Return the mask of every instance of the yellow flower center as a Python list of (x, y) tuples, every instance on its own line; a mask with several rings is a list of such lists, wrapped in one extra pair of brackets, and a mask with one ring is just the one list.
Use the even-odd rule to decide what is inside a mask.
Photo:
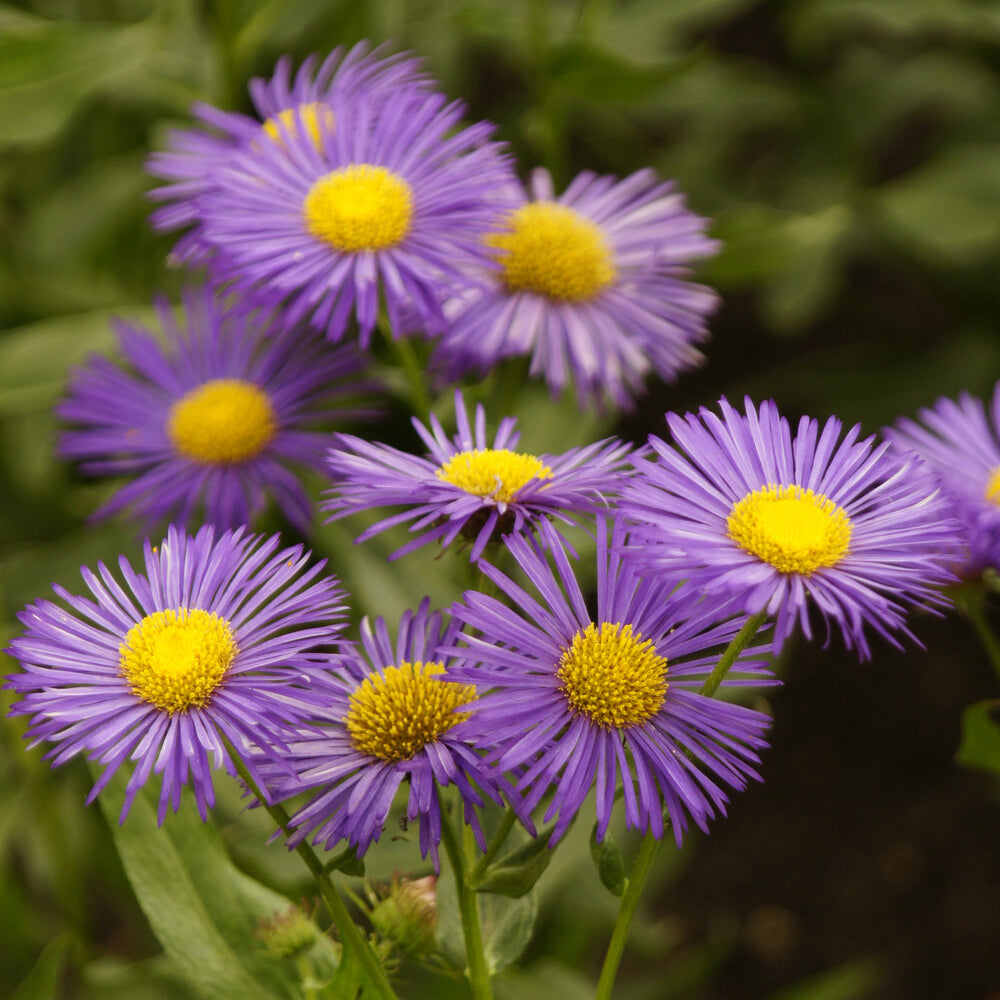
[(488, 237), (489, 244), (505, 252), (498, 254), (504, 283), (511, 292), (528, 291), (560, 301), (578, 302), (591, 299), (616, 279), (616, 270), (602, 230), (594, 223), (566, 206), (551, 202), (535, 202), (524, 205), (514, 212), (508, 222), (508, 230)]
[(320, 177), (309, 190), (303, 204), (303, 213), (307, 229), (314, 236), (343, 252), (352, 252), (382, 249), (398, 245), (409, 233), (413, 214), (412, 190), (405, 180), (383, 167), (366, 164), (353, 164)]
[(312, 102), (283, 110), (270, 117), (263, 123), (262, 128), (268, 137), (280, 146), (284, 146), (284, 133), (296, 137), (300, 120), (317, 149), (321, 150), (323, 146), (323, 135), (332, 133), (335, 123), (333, 111), (329, 106), (321, 102)]
[(197, 609), (180, 608), (152, 613), (130, 629), (119, 649), (119, 669), (134, 695), (170, 714), (204, 706), (222, 682), (237, 653), (237, 648), (230, 624), (215, 614)]
[(196, 462), (207, 464), (234, 464), (253, 458), (266, 448), (278, 430), (277, 420), (269, 397), (259, 386), (237, 379), (217, 379), (205, 383), (187, 393), (171, 407), (167, 423), (167, 433), (177, 451)]
[(569, 649), (563, 653), (557, 673), (564, 694), (574, 714), (587, 716), (593, 723), (606, 729), (625, 728), (645, 723), (660, 709), (666, 694), (667, 659), (656, 652), (652, 640), (643, 640), (640, 634), (633, 634), (632, 626), (603, 622), (598, 630), (593, 622), (575, 635)]
[(999, 506), (1000, 506), (1000, 466), (991, 471), (985, 490), (985, 499)]
[(533, 455), (516, 453), (506, 449), (476, 449), (457, 453), (436, 470), (437, 477), (474, 495), (489, 497), (498, 503), (509, 503), (524, 485), (534, 479), (551, 479), (552, 470)]
[(476, 697), (475, 687), (442, 680), (435, 677), (445, 670), (441, 662), (404, 662), (368, 676), (351, 695), (345, 722), (353, 745), (358, 751), (391, 762), (411, 759), (420, 749), (436, 740), (472, 713), (455, 711)]
[(734, 505), (727, 522), (728, 534), (740, 548), (773, 566), (781, 572), (809, 575), (818, 569), (837, 564), (848, 551), (852, 531), (851, 522), (843, 509), (823, 495), (797, 486), (768, 485), (747, 495)]

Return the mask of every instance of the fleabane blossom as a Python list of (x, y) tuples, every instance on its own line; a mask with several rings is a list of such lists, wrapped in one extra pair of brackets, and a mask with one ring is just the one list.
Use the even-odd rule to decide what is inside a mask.
[(166, 149), (152, 153), (146, 164), (149, 173), (167, 183), (150, 191), (149, 197), (159, 204), (150, 219), (158, 230), (183, 230), (174, 250), (175, 259), (188, 263), (203, 263), (213, 253), (202, 237), (201, 201), (212, 189), (214, 172), (228, 163), (235, 152), (283, 143), (283, 133), (301, 128), (306, 136), (319, 145), (321, 134), (337, 127), (332, 105), (364, 95), (365, 100), (379, 102), (389, 100), (401, 88), (429, 85), (418, 58), (408, 54), (390, 54), (384, 44), (373, 48), (365, 41), (346, 51), (340, 46), (320, 62), (315, 55), (307, 58), (293, 75), (291, 59), (280, 58), (270, 79), (251, 78), (248, 89), (255, 115), (228, 111), (197, 101), (191, 111), (198, 124), (192, 128), (170, 130), (166, 138)]
[(690, 211), (672, 182), (661, 181), (648, 169), (622, 179), (585, 172), (577, 176), (562, 195), (556, 196), (549, 173), (540, 169), (533, 172), (528, 191), (520, 190), (519, 203), (486, 237), (496, 260), (483, 288), (472, 288), (449, 303), (450, 324), (436, 347), (436, 364), (452, 377), (470, 369), (483, 372), (507, 357), (530, 356), (530, 374), (544, 378), (555, 394), (573, 385), (581, 407), (606, 403), (629, 410), (651, 373), (667, 382), (703, 360), (698, 346), (707, 336), (706, 321), (719, 300), (711, 289), (689, 281), (689, 265), (716, 252), (718, 244), (706, 235), (707, 220)]
[(202, 819), (214, 803), (212, 767), (236, 774), (224, 737), (256, 775), (251, 750), (277, 738), (289, 725), (311, 716), (345, 614), (342, 589), (301, 546), (281, 549), (280, 538), (246, 535), (242, 529), (221, 534), (206, 526), (192, 538), (171, 526), (161, 545), (144, 544), (142, 571), (120, 557), (118, 577), (102, 563), (80, 571), (91, 596), (79, 596), (55, 585), (58, 601), (39, 600), (17, 615), (25, 630), (5, 650), (22, 668), (3, 684), (16, 695), (10, 714), (30, 717), (26, 736), (33, 745), (47, 742), (54, 767), (82, 753), (105, 768), (87, 799), (89, 804), (126, 761), (134, 761), (121, 815), (123, 822), (137, 793), (155, 774), (161, 777), (158, 817), (162, 824), (169, 806), (178, 810), (183, 786), (190, 784)]
[(933, 407), (920, 410), (918, 421), (902, 418), (884, 433), (901, 449), (917, 452), (933, 470), (942, 489), (953, 501), (955, 515), (961, 524), (967, 549), (958, 563), (961, 575), (977, 577), (986, 569), (1000, 569), (1000, 383), (988, 404), (965, 392), (956, 399), (940, 398)]
[(779, 647), (799, 623), (806, 637), (811, 639), (810, 608), (817, 610), (829, 629), (834, 626), (863, 659), (871, 656), (865, 629), (871, 629), (898, 648), (900, 635), (915, 639), (906, 624), (906, 612), (914, 606), (933, 610), (947, 603), (940, 590), (954, 578), (949, 568), (959, 550), (959, 540), (949, 503), (924, 463), (917, 457), (901, 458), (873, 436), (862, 439), (857, 425), (842, 434), (842, 423), (832, 416), (821, 426), (817, 420), (802, 416), (794, 435), (772, 400), (757, 407), (747, 398), (743, 414), (721, 399), (721, 416), (703, 407), (698, 414), (666, 414), (674, 445), (652, 436), (653, 459), (641, 461), (623, 489), (619, 512), (634, 525), (631, 558), (646, 572), (678, 573), (708, 593), (733, 596), (746, 613), (764, 613), (776, 619), (775, 639)]
[(530, 531), (545, 519), (571, 525), (606, 508), (619, 491), (633, 448), (613, 438), (554, 455), (537, 455), (516, 451), (519, 437), (514, 418), (503, 418), (492, 441), (487, 434), (485, 409), (478, 403), (471, 422), (460, 390), (454, 393), (457, 433), (449, 436), (432, 413), (429, 428), (413, 417), (413, 426), (429, 451), (422, 457), (348, 434), (336, 434), (326, 462), (333, 484), (321, 506), (336, 519), (377, 508), (398, 506), (404, 509), (379, 520), (357, 536), (360, 543), (393, 526), (408, 524), (415, 538), (392, 554), (394, 559), (436, 540), (445, 548), (461, 537), (471, 542), (470, 561), (478, 560), (488, 543)]
[(231, 285), (264, 301), (286, 303), (290, 321), (305, 320), (334, 342), (356, 329), (362, 347), (367, 347), (381, 311), (393, 336), (408, 335), (416, 324), (427, 334), (441, 333), (445, 325), (442, 303), (455, 289), (468, 287), (473, 263), (490, 260), (484, 237), (509, 204), (511, 173), (509, 156), (490, 138), (495, 127), (485, 122), (463, 125), (464, 106), (419, 86), (398, 89), (387, 102), (365, 94), (330, 103), (335, 127), (313, 133), (303, 109), (276, 125), (280, 141), (259, 143), (234, 151), (213, 174), (211, 190), (199, 199), (202, 238), (212, 251), (206, 263), (214, 281)]
[(308, 791), (310, 799), (290, 816), (291, 846), (307, 838), (328, 850), (343, 839), (361, 856), (380, 838), (400, 787), (407, 789), (406, 820), (419, 822), (419, 845), (422, 856), (432, 856), (436, 868), (443, 824), (439, 789), (454, 784), (462, 801), (465, 822), (471, 825), (483, 850), (485, 843), (476, 810), (487, 798), (500, 801), (496, 778), (467, 741), (456, 736), (456, 726), (468, 717), (477, 694), (473, 685), (454, 682), (451, 676), (452, 653), (460, 626), (431, 610), (426, 599), (417, 610), (403, 613), (394, 642), (383, 618), (362, 621), (361, 648), (347, 648), (324, 696), (323, 706), (308, 724), (287, 733), (282, 749), (260, 764), (272, 795), (279, 800)]
[(180, 321), (163, 299), (156, 304), (163, 337), (133, 323), (119, 322), (117, 328), (124, 363), (95, 355), (72, 373), (67, 393), (56, 411), (70, 427), (61, 435), (57, 452), (91, 476), (132, 476), (94, 515), (99, 518), (123, 511), (151, 529), (170, 521), (183, 526), (206, 520), (221, 530), (251, 523), (271, 499), (303, 534), (310, 530), (314, 509), (298, 473), (304, 469), (321, 470), (330, 429), (369, 418), (373, 412), (358, 396), (374, 385), (361, 377), (367, 359), (351, 345), (334, 347), (310, 330), (259, 317), (204, 289), (188, 289)]
[[(555, 820), (552, 842), (560, 839), (592, 790), (596, 792), (597, 839), (603, 839), (612, 815), (619, 785), (626, 825), (659, 838), (665, 834), (664, 809), (678, 845), (691, 822), (705, 831), (711, 818), (725, 812), (729, 792), (760, 778), (757, 769), (769, 719), (758, 711), (701, 694), (699, 689), (743, 624), (729, 602), (708, 598), (675, 577), (641, 576), (620, 557), (628, 538), (620, 521), (610, 531), (603, 519), (598, 529), (596, 605), (588, 607), (573, 567), (557, 544), (546, 553), (521, 538), (510, 539), (509, 550), (530, 583), (530, 591), (485, 562), (479, 565), (506, 600), (470, 590), (453, 610), (465, 627), (467, 651), (453, 673), (457, 680), (474, 684), (479, 694), (474, 722), (466, 724), (489, 763), (508, 775), (515, 786), (511, 802), (521, 814), (529, 813), (548, 796), (543, 820)], [(773, 680), (761, 655), (770, 651), (768, 642), (757, 642), (739, 653), (727, 684), (769, 683)]]

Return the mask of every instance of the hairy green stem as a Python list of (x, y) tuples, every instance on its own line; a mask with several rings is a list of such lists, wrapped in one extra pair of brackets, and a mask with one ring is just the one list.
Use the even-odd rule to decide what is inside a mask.
[[(384, 1000), (398, 1000), (377, 957), (349, 914), (335, 887), (325, 872), (323, 863), (309, 844), (303, 840), (294, 848), (309, 869), (316, 881), (342, 944), (356, 956), (377, 994)], [(285, 835), (290, 836), (289, 815), (282, 806), (268, 803), (254, 781), (245, 764), (229, 740), (223, 734), (222, 739), (240, 777)]]
[(713, 696), (728, 673), (737, 658), (747, 647), (766, 620), (767, 616), (766, 612), (760, 612), (749, 617), (739, 632), (724, 651), (709, 677), (704, 681), (699, 693), (709, 697)]
[(609, 1000), (630, 929), (645, 881), (654, 860), (660, 841), (648, 832), (642, 842), (628, 879), (602, 969), (594, 1000)]
[[(617, 972), (642, 890), (659, 846), (660, 841), (648, 832), (642, 842), (628, 878), (599, 979), (595, 1000), (609, 1000)], [(738, 657), (747, 647), (768, 617), (764, 611), (750, 616), (722, 654), (718, 662), (702, 686), (699, 693), (709, 697), (713, 696)]]
[(442, 824), (442, 840), (451, 864), (455, 880), (468, 965), (468, 974), (474, 1000), (493, 1000), (492, 982), (486, 962), (480, 925), (477, 895), (470, 886), (467, 870), (466, 855), (452, 828), (451, 818), (444, 816)]

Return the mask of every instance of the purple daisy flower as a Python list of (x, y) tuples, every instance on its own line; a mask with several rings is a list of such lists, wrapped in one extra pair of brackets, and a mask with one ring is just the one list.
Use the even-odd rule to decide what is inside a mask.
[(67, 607), (45, 599), (29, 606), (18, 616), (26, 630), (6, 651), (20, 662), (23, 672), (6, 677), (5, 687), (18, 693), (10, 714), (32, 716), (26, 738), (54, 744), (47, 755), (56, 767), (81, 752), (107, 767), (86, 800), (89, 804), (128, 757), (137, 763), (127, 785), (122, 822), (137, 792), (154, 773), (162, 775), (158, 821), (163, 822), (168, 804), (178, 810), (183, 785), (191, 783), (202, 819), (214, 802), (210, 756), (230, 774), (237, 774), (221, 737), (227, 738), (253, 768), (248, 748), (275, 736), (279, 729), (314, 712), (315, 691), (331, 655), (320, 650), (338, 639), (344, 597), (335, 579), (320, 575), (323, 563), (306, 568), (311, 555), (300, 546), (279, 550), (280, 537), (246, 536), (242, 529), (217, 536), (212, 527), (204, 527), (192, 539), (171, 526), (161, 546), (144, 545), (145, 572), (136, 572), (123, 556), (118, 561), (123, 584), (100, 562), (95, 573), (83, 566), (80, 573), (94, 598), (72, 595), (59, 585), (53, 588)]
[(918, 453), (934, 471), (942, 487), (953, 499), (955, 513), (964, 530), (967, 547), (964, 560), (959, 561), (963, 575), (978, 576), (987, 568), (1000, 568), (1000, 383), (997, 384), (988, 411), (983, 401), (964, 392), (957, 401), (941, 397), (932, 409), (922, 409), (919, 414), (920, 423), (904, 418), (898, 421), (895, 429), (887, 429), (886, 434), (897, 445)]
[(380, 520), (356, 538), (359, 543), (389, 528), (408, 522), (416, 538), (392, 554), (393, 560), (437, 539), (446, 548), (460, 535), (473, 541), (469, 559), (477, 562), (488, 542), (500, 535), (522, 534), (548, 518), (574, 525), (578, 515), (591, 515), (605, 508), (618, 492), (633, 448), (612, 438), (557, 455), (536, 456), (515, 451), (519, 438), (514, 417), (502, 419), (492, 445), (487, 438), (484, 407), (477, 403), (474, 429), (469, 419), (460, 390), (454, 396), (458, 432), (450, 438), (432, 413), (429, 429), (414, 417), (412, 423), (428, 449), (428, 457), (414, 456), (392, 447), (345, 434), (334, 434), (335, 446), (327, 452), (327, 465), (335, 485), (320, 506), (333, 513), (331, 520), (379, 507), (401, 505), (407, 509)]
[[(481, 563), (484, 572), (509, 600), (513, 608), (492, 597), (470, 591), (452, 613), (480, 635), (465, 638), (470, 648), (453, 677), (473, 684), (481, 692), (470, 728), (482, 738), (487, 761), (516, 775), (516, 791), (524, 795), (517, 808), (528, 812), (551, 792), (544, 821), (557, 817), (552, 840), (564, 834), (591, 788), (596, 787), (597, 837), (602, 840), (610, 820), (620, 776), (627, 826), (662, 837), (666, 807), (679, 845), (691, 819), (701, 830), (728, 802), (724, 786), (741, 790), (756, 773), (769, 719), (762, 713), (697, 694), (725, 646), (734, 638), (743, 622), (730, 617), (734, 607), (706, 598), (675, 579), (640, 577), (619, 555), (627, 537), (621, 522), (615, 524), (610, 539), (603, 519), (598, 530), (596, 614), (591, 614), (567, 558), (559, 546), (551, 546), (551, 560), (522, 538), (510, 539), (509, 549), (538, 594), (537, 599), (494, 567)], [(736, 663), (737, 679), (725, 683), (771, 683), (771, 677), (759, 657), (769, 646), (744, 651)]]
[(321, 470), (329, 435), (320, 431), (336, 420), (365, 418), (371, 412), (348, 405), (351, 396), (365, 386), (356, 379), (365, 359), (351, 347), (334, 348), (310, 331), (266, 323), (230, 308), (206, 291), (189, 291), (184, 297), (185, 321), (179, 325), (165, 300), (156, 306), (167, 340), (166, 348), (146, 329), (121, 322), (117, 328), (127, 368), (97, 356), (76, 371), (57, 413), (78, 427), (63, 434), (58, 449), (60, 456), (79, 461), (83, 472), (96, 475), (131, 475), (135, 477), (95, 513), (100, 518), (124, 510), (153, 526), (168, 520), (187, 526), (198, 516), (223, 530), (250, 522), (262, 509), (269, 495), (301, 532), (309, 531), (313, 506), (290, 465)]
[(352, 317), (356, 319), (362, 345), (367, 346), (382, 305), (394, 336), (403, 333), (403, 316), (416, 317), (430, 333), (444, 329), (441, 301), (451, 288), (467, 287), (470, 262), (490, 260), (484, 236), (506, 208), (511, 179), (509, 160), (489, 138), (495, 127), (485, 122), (461, 128), (462, 104), (446, 104), (444, 96), (410, 87), (381, 102), (360, 94), (350, 101), (331, 104), (337, 127), (311, 136), (301, 111), (289, 125), (279, 122), (280, 143), (270, 142), (232, 153), (227, 164), (213, 174), (212, 190), (199, 201), (205, 240), (212, 245), (211, 269), (215, 278), (289, 304), (291, 320), (306, 319), (336, 342), (344, 336)]
[(438, 786), (456, 785), (463, 803), (465, 822), (471, 825), (483, 850), (486, 846), (475, 808), (484, 804), (481, 792), (499, 803), (494, 776), (467, 743), (454, 735), (456, 725), (469, 716), (466, 706), (476, 698), (475, 687), (450, 681), (451, 657), (447, 651), (457, 640), (459, 625), (431, 612), (426, 598), (416, 612), (408, 611), (401, 618), (394, 646), (383, 618), (377, 619), (373, 629), (365, 618), (361, 627), (363, 651), (347, 651), (315, 725), (287, 736), (279, 758), (260, 765), (277, 800), (305, 791), (319, 791), (291, 816), (291, 846), (311, 835), (312, 842), (328, 849), (345, 837), (360, 857), (380, 836), (401, 783), (408, 783), (407, 820), (420, 820), (419, 841), (422, 857), (430, 853), (437, 869), (442, 819)]
[(437, 347), (437, 361), (452, 377), (472, 367), (484, 371), (503, 358), (531, 354), (531, 375), (543, 375), (554, 394), (573, 382), (581, 408), (591, 400), (600, 406), (605, 399), (628, 410), (650, 371), (667, 381), (703, 360), (695, 345), (707, 337), (706, 319), (719, 301), (714, 291), (686, 280), (688, 263), (715, 253), (718, 243), (705, 236), (707, 221), (688, 210), (672, 182), (661, 183), (650, 169), (622, 179), (582, 172), (557, 199), (548, 172), (536, 169), (531, 178), (530, 196), (522, 191), (521, 203), (489, 237), (500, 266), (485, 276), (491, 282), (484, 292), (473, 291), (451, 303), (452, 321)]
[(308, 57), (292, 78), (292, 62), (287, 56), (279, 60), (271, 79), (253, 78), (247, 86), (257, 117), (222, 110), (200, 102), (191, 111), (200, 124), (197, 128), (171, 131), (167, 137), (168, 150), (151, 154), (146, 164), (149, 173), (169, 183), (150, 192), (151, 199), (165, 203), (150, 216), (154, 229), (169, 230), (191, 227), (177, 242), (174, 255), (186, 262), (204, 261), (210, 251), (202, 236), (200, 201), (211, 189), (214, 171), (228, 163), (235, 150), (256, 148), (262, 144), (283, 142), (281, 130), (295, 130), (298, 115), (307, 133), (315, 142), (320, 131), (337, 127), (331, 105), (363, 94), (373, 101), (388, 101), (398, 89), (424, 83), (420, 59), (407, 55), (388, 55), (384, 44), (369, 51), (368, 42), (361, 42), (346, 52), (338, 47), (317, 66), (316, 56)]
[(734, 595), (747, 613), (765, 612), (777, 618), (775, 640), (779, 647), (799, 622), (806, 637), (811, 637), (808, 607), (815, 604), (829, 629), (835, 622), (849, 648), (856, 646), (862, 659), (871, 656), (864, 629), (870, 627), (899, 649), (896, 632), (914, 639), (905, 624), (906, 605), (939, 606), (946, 603), (938, 588), (954, 580), (947, 567), (957, 552), (956, 526), (931, 474), (918, 459), (901, 460), (872, 437), (859, 441), (860, 425), (841, 436), (841, 421), (830, 417), (821, 429), (817, 421), (803, 416), (794, 437), (772, 401), (764, 402), (758, 411), (747, 397), (745, 416), (721, 399), (722, 418), (702, 407), (698, 415), (665, 415), (678, 450), (651, 436), (656, 459), (637, 463), (638, 471), (625, 486), (619, 508), (623, 516), (636, 523), (633, 557), (646, 570), (681, 574), (709, 592)]

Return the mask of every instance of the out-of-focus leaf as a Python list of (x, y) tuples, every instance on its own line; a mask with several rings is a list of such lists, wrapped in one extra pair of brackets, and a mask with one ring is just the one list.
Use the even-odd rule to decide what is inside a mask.
[(0, 341), (0, 415), (37, 411), (52, 406), (63, 390), (69, 369), (82, 361), (92, 352), (110, 352), (115, 345), (115, 336), (109, 325), (113, 316), (122, 316), (138, 322), (153, 318), (153, 312), (148, 306), (138, 307), (125, 306), (117, 310), (101, 310), (80, 314), (56, 317), (16, 328), (8, 332)]
[(57, 995), (57, 989), (61, 973), (73, 944), (73, 936), (65, 933), (54, 939), (44, 948), (33, 969), (12, 994), (9, 1000), (53, 1000)]
[(43, 142), (55, 135), (78, 106), (93, 92), (143, 66), (154, 51), (157, 35), (156, 26), (148, 22), (124, 26), (107, 24), (49, 21), (3, 5), (0, 9), (0, 145)]
[(603, 46), (603, 36), (600, 45), (575, 39), (560, 50), (553, 61), (552, 71), (571, 96), (598, 103), (632, 103), (645, 100), (650, 94), (685, 70), (691, 63), (691, 56), (666, 58), (661, 53), (652, 65), (644, 66)]
[(484, 951), (488, 968), (494, 974), (518, 960), (530, 941), (537, 914), (537, 905), (534, 893), (529, 893), (516, 899), (493, 894), (478, 895), (484, 944)]
[(902, 34), (919, 33), (950, 34), (976, 39), (997, 41), (1000, 37), (1000, 9), (995, 4), (965, 0), (842, 0), (811, 0), (795, 5), (789, 11), (789, 36), (794, 45), (815, 49), (845, 35), (860, 34), (870, 35), (875, 30)]
[(781, 331), (798, 329), (813, 319), (836, 288), (842, 260), (854, 222), (851, 212), (842, 204), (829, 205), (812, 213), (785, 213), (760, 204), (746, 206), (721, 219), (715, 230), (724, 245), (718, 257), (706, 263), (701, 276), (711, 284), (734, 287), (758, 284), (762, 288), (763, 306), (773, 325)]
[(550, 959), (536, 962), (526, 968), (512, 967), (505, 970), (495, 982), (495, 992), (498, 1000), (551, 1000), (555, 998), (562, 1000), (588, 1000), (593, 997), (595, 984), (577, 970)]
[(140, 997), (144, 1000), (191, 1000), (190, 984), (177, 971), (170, 959), (163, 954), (141, 962), (124, 962), (117, 957), (103, 956), (87, 964), (81, 971), (80, 1000), (135, 1000)]
[(880, 977), (877, 965), (870, 961), (849, 962), (836, 968), (799, 982), (770, 996), (767, 1000), (863, 1000), (871, 995), (878, 984)]
[(127, 777), (119, 772), (98, 797), (124, 867), (141, 906), (164, 949), (197, 990), (206, 1000), (267, 1000), (299, 996), (294, 965), (266, 954), (254, 934), (261, 919), (288, 908), (288, 900), (240, 872), (230, 861), (213, 825), (201, 822), (190, 801), (158, 827), (155, 802), (145, 788), (137, 795), (125, 823), (118, 823)]
[(623, 894), (627, 880), (621, 851), (614, 837), (608, 832), (602, 841), (596, 840), (597, 826), (595, 822), (590, 838), (590, 854), (602, 884), (612, 895), (619, 897)]
[(889, 233), (906, 246), (935, 264), (952, 265), (976, 262), (995, 251), (1000, 235), (1000, 143), (954, 145), (923, 166), (884, 186), (874, 193), (874, 204)]
[(1000, 778), (1000, 722), (994, 717), (1000, 707), (1000, 700), (988, 699), (968, 706), (963, 713), (962, 722), (962, 736), (956, 759), (961, 765), (986, 771)]

